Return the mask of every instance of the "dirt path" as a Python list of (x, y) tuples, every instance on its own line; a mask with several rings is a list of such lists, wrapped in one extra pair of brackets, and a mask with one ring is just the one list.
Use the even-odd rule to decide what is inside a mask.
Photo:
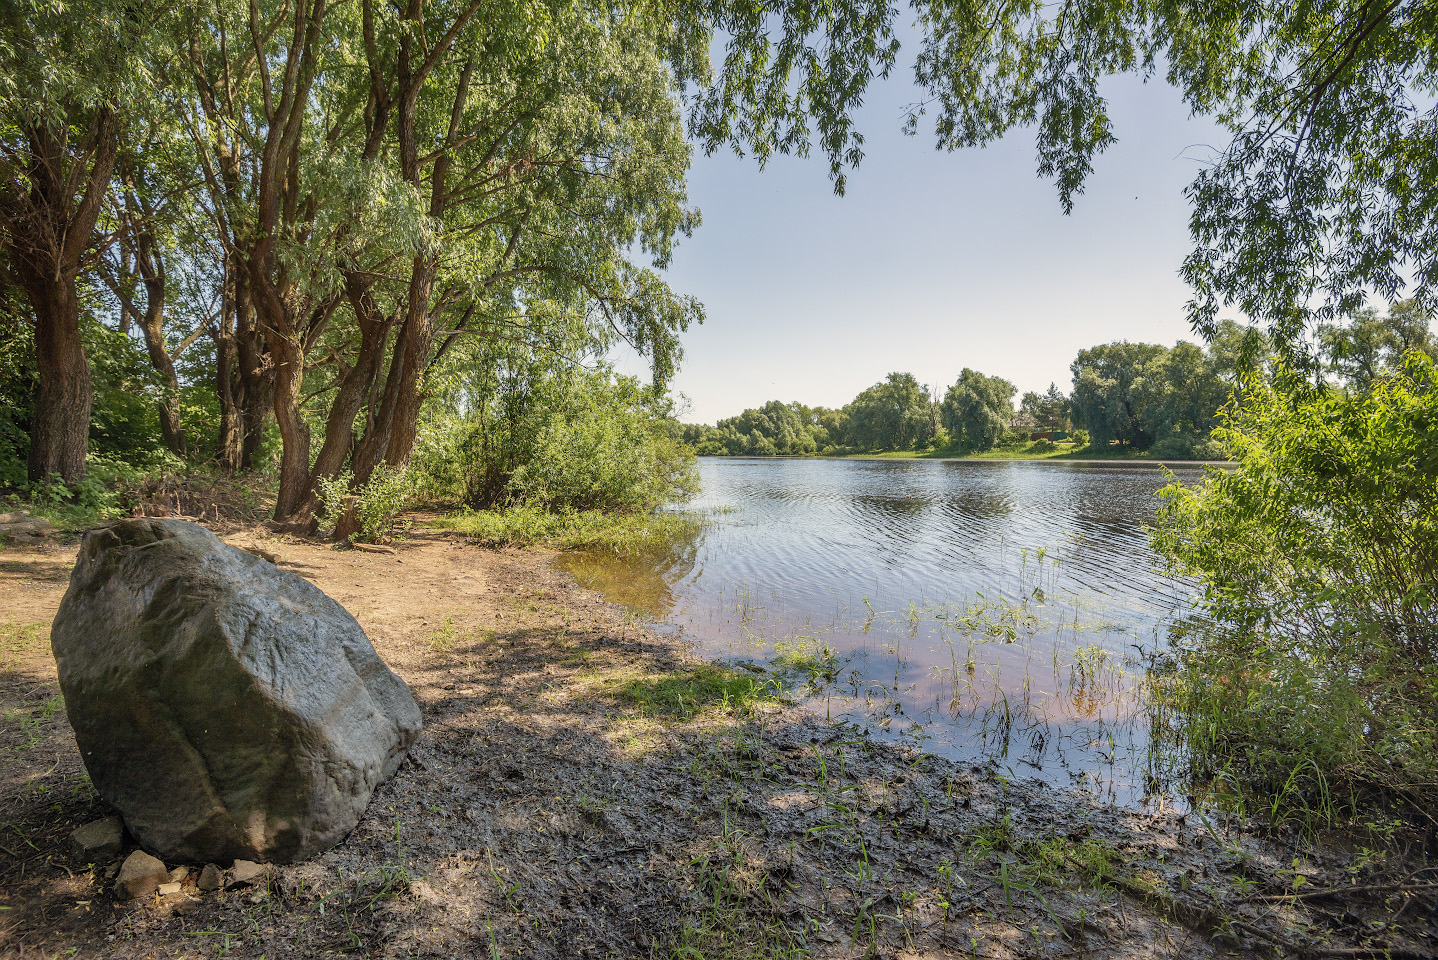
[[(109, 812), (87, 783), (58, 694), (47, 630), (66, 585), (75, 544), (0, 550), (0, 955), (29, 957), (310, 956), (657, 957), (1104, 957), (1280, 955), (1303, 948), (1311, 956), (1433, 956), (1433, 895), (1375, 889), (1313, 898), (1313, 890), (1375, 884), (1377, 865), (1349, 856), (1315, 857), (1189, 817), (1118, 812), (1081, 796), (992, 779), (984, 771), (872, 742), (852, 728), (819, 724), (767, 696), (769, 677), (735, 674), (691, 660), (676, 642), (650, 633), (555, 570), (544, 551), (489, 551), (441, 536), (416, 536), (391, 557), (232, 530), (229, 542), (259, 547), (351, 609), (391, 667), (409, 683), (424, 713), (425, 731), (397, 775), (379, 789), (364, 819), (345, 843), (308, 864), (272, 870), (269, 884), (204, 895), (190, 884), (178, 895), (120, 904), (107, 890), (106, 869), (78, 862), (65, 843), (71, 829)], [(1412, 888), (1428, 877), (1396, 877)]]

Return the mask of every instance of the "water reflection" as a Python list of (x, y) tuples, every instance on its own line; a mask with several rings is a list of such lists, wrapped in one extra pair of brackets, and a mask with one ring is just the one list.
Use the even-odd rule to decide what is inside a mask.
[(905, 738), (947, 756), (1065, 785), (1077, 782), (1120, 802), (1140, 802), (1158, 782), (1144, 702), (1145, 658), (1167, 641), (1168, 628), (1190, 610), (1191, 587), (1159, 575), (1142, 526), (1153, 516), (1164, 473), (1148, 466), (962, 461), (704, 460), (702, 498), (691, 507), (711, 515), (702, 532), (664, 552), (638, 560), (575, 554), (563, 561), (580, 581), (691, 639), (706, 656), (759, 663), (807, 695), (810, 709), (860, 723), (875, 736)]

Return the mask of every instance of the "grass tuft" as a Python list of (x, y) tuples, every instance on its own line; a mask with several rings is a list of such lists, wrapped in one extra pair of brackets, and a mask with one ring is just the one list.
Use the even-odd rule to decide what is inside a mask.
[(687, 721), (700, 714), (716, 710), (734, 716), (751, 716), (762, 703), (780, 701), (783, 687), (775, 681), (757, 678), (717, 664), (699, 663), (662, 675), (650, 675), (610, 681), (607, 685), (611, 694), (622, 703), (635, 707), (645, 714)]
[(426, 523), (431, 528), (452, 531), (474, 539), (487, 546), (545, 545), (561, 549), (585, 549), (629, 555), (668, 544), (693, 534), (703, 521), (691, 514), (670, 512), (621, 514), (601, 511), (552, 511), (529, 505), (519, 505), (500, 510), (462, 510)]

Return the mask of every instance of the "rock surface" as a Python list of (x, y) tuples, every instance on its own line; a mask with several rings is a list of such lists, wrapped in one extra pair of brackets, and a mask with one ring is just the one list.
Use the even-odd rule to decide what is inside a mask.
[(220, 889), (223, 885), (223, 876), (219, 868), (213, 864), (206, 864), (201, 871), (196, 885), (199, 890), (209, 892)]
[(121, 853), (123, 846), (123, 824), (119, 817), (107, 817), (76, 828), (71, 835), (72, 847), (80, 860), (87, 863), (103, 864), (112, 861)]
[(358, 822), (377, 784), (394, 772), (420, 729), (420, 714), (406, 685), (383, 664), (354, 618), (312, 584), (258, 557), (224, 545), (202, 526), (173, 519), (135, 518), (87, 534), (51, 634), (68, 715), (92, 781), (140, 843), (170, 860), (197, 863), (237, 860), (293, 862), (321, 852), (341, 840)]
[(168, 882), (168, 871), (164, 863), (142, 850), (135, 850), (122, 864), (114, 886), (117, 897), (125, 901), (155, 892), (161, 884)]
[(245, 885), (254, 883), (264, 878), (267, 874), (267, 870), (261, 864), (245, 860), (236, 860), (232, 866), (231, 871), (231, 885)]
[(48, 520), (31, 517), (27, 511), (0, 513), (0, 541), (14, 541), (22, 543), (32, 543), (50, 532), (52, 526)]

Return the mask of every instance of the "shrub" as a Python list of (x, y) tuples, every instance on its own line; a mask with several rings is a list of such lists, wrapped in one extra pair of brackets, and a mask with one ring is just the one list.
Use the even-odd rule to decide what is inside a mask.
[(1204, 611), (1212, 622), (1185, 643), (1176, 689), (1179, 705), (1188, 711), (1183, 727), (1199, 775), (1228, 774), (1265, 799), (1271, 812), (1328, 820), (1356, 813), (1363, 801), (1379, 795), (1421, 805), (1438, 801), (1438, 393), (1433, 360), (1417, 352), (1406, 357), (1400, 370), (1359, 395), (1250, 382), (1243, 403), (1227, 412), (1216, 438), (1231, 448), (1240, 468), (1230, 473), (1212, 468), (1197, 486), (1169, 485), (1152, 540), (1175, 572), (1197, 578), (1205, 585)]
[(527, 503), (553, 510), (643, 512), (692, 496), (698, 483), (693, 452), (669, 431), (669, 402), (630, 378), (612, 376), (608, 371), (568, 370), (530, 372), (505, 383), (469, 417), (430, 427), (416, 453), (417, 488), (423, 498), (485, 508)]
[(352, 488), (354, 476), (348, 471), (335, 478), (321, 478), (317, 483), (317, 490), (322, 503), (325, 517), (331, 521), (333, 533), (352, 541), (373, 542), (390, 537), (394, 533), (397, 516), (409, 503), (411, 487), (407, 471), (403, 469), (390, 469), (382, 463), (363, 486)]
[(1191, 435), (1179, 433), (1172, 433), (1155, 442), (1150, 449), (1151, 455), (1157, 459), (1186, 460), (1194, 458), (1195, 440)]
[(1089, 432), (1084, 429), (1078, 429), (1071, 434), (1070, 438), (1075, 445), (1080, 448), (1088, 446), (1091, 442)]

